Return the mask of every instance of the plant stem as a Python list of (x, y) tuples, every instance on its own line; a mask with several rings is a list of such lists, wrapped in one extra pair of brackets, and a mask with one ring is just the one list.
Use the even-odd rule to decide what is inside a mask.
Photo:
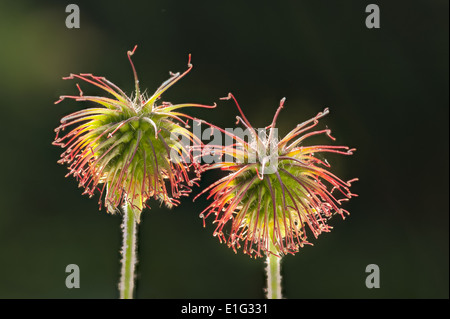
[[(269, 253), (266, 260), (267, 265), (266, 269), (267, 277), (267, 299), (282, 299), (281, 290), (281, 285), (280, 264), (281, 258), (273, 254)], [(276, 250), (272, 242), (270, 244), (270, 251), (276, 251)]]
[(120, 299), (133, 299), (134, 284), (135, 278), (135, 266), (137, 262), (136, 255), (136, 240), (137, 230), (135, 210), (130, 203), (125, 203), (123, 207), (123, 222), (122, 226), (123, 232), (122, 260), (121, 277), (119, 285), (120, 295)]

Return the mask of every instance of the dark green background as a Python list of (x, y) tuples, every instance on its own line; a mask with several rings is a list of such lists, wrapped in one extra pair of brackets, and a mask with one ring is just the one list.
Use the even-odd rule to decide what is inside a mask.
[[(320, 237), (296, 255), (284, 258), (282, 267), (284, 294), (287, 298), (449, 298), (449, 196), (448, 1), (372, 1), (381, 8), (381, 29), (367, 29), (365, 8), (371, 1), (277, 1), (267, 2), (221, 1), (128, 1), (119, 5), (104, 1), (87, 4), (79, 2), (81, 13), (81, 29), (65, 28), (65, 1), (3, 1), (0, 5), (1, 178), (0, 199), (0, 298), (118, 298), (120, 231), (121, 216), (98, 211), (97, 198), (82, 197), (74, 178), (64, 178), (66, 168), (56, 163), (62, 150), (51, 145), (55, 128), (62, 116), (87, 105), (69, 101), (56, 105), (52, 104), (61, 94), (77, 94), (75, 82), (60, 79), (70, 73), (91, 73), (104, 76), (128, 92), (133, 91), (133, 78), (125, 52), (138, 44), (134, 60), (143, 87), (152, 92), (168, 77), (168, 71), (184, 71), (190, 52), (195, 69), (166, 93), (164, 99), (172, 102), (219, 103), (215, 110), (192, 110), (191, 114), (225, 127), (233, 127), (237, 111), (232, 102), (218, 100), (233, 91), (254, 127), (269, 125), (281, 97), (288, 98), (278, 123), (282, 134), (329, 106), (331, 113), (320, 124), (332, 129), (337, 143), (358, 148), (356, 155), (330, 157), (334, 172), (346, 179), (360, 177), (352, 190), (360, 196), (344, 205), (352, 214), (343, 222), (338, 216), (332, 220), (333, 231)], [(138, 298), (263, 298), (264, 262), (233, 251), (212, 237), (213, 224), (203, 228), (198, 214), (208, 203), (203, 199), (193, 203), (192, 197), (183, 199), (181, 206), (168, 211), (152, 202), (153, 209), (144, 211), (139, 233)], [(81, 289), (65, 288), (65, 267), (73, 262), (81, 268)], [(372, 262), (380, 266), (381, 289), (365, 288), (365, 267)], [(201, 187), (208, 185), (221, 174), (212, 171), (204, 176)], [(86, 92), (100, 93), (95, 90), (83, 85)]]

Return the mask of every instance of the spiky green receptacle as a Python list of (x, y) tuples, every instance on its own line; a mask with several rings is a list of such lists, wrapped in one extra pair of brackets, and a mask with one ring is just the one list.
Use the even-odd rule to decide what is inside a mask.
[[(98, 124), (92, 124), (101, 128), (113, 127), (120, 123), (124, 123), (112, 136), (104, 132), (92, 138), (98, 138), (98, 145), (94, 146), (95, 167), (93, 167), (91, 176), (103, 176), (98, 182), (108, 184), (106, 196), (109, 200), (108, 207), (113, 210), (119, 203), (123, 190), (139, 203), (144, 202), (144, 198), (153, 197), (160, 200), (169, 206), (173, 205), (173, 200), (169, 197), (166, 189), (165, 180), (170, 179), (172, 187), (171, 193), (177, 198), (183, 193), (182, 185), (187, 175), (182, 173), (187, 169), (181, 164), (175, 169), (171, 157), (170, 151), (178, 145), (173, 139), (174, 132), (182, 132), (183, 128), (169, 121), (159, 114), (143, 114), (132, 116), (119, 114), (103, 116)], [(155, 128), (149, 121), (153, 121), (160, 132), (155, 132)], [(192, 181), (187, 180), (187, 186), (192, 186)], [(138, 118), (125, 123), (127, 120), (134, 117)], [(120, 185), (126, 185), (123, 189)], [(188, 132), (183, 132), (188, 136)]]
[[(343, 216), (343, 211), (336, 206), (328, 195), (322, 194), (329, 202), (323, 206), (318, 200), (318, 195), (312, 195), (311, 190), (319, 187), (313, 171), (286, 162), (280, 163), (277, 172), (272, 174), (265, 174), (261, 180), (255, 168), (242, 176), (237, 176), (229, 185), (235, 189), (232, 193), (232, 198), (237, 198), (236, 203), (230, 237), (228, 243), (232, 247), (240, 248), (239, 240), (245, 240), (244, 253), (259, 255), (264, 251), (263, 247), (273, 245), (276, 254), (283, 254), (297, 252), (299, 248), (308, 243), (306, 232), (307, 225), (316, 238), (321, 232), (327, 232), (332, 228), (325, 223), (334, 214), (338, 212)], [(222, 228), (215, 235), (224, 236)], [(253, 244), (257, 245), (258, 251), (253, 251)]]

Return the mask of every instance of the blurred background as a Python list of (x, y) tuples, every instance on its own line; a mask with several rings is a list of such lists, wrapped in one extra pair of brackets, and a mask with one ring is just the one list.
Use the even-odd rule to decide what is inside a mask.
[[(60, 94), (78, 94), (74, 81), (63, 81), (62, 77), (72, 73), (91, 73), (104, 76), (130, 94), (135, 87), (126, 52), (138, 44), (134, 60), (142, 87), (152, 93), (172, 72), (185, 71), (189, 52), (194, 66), (192, 72), (168, 91), (162, 99), (170, 102), (218, 103), (216, 110), (193, 110), (189, 113), (224, 127), (234, 127), (237, 110), (232, 102), (218, 100), (232, 91), (255, 128), (269, 125), (281, 98), (288, 98), (278, 121), (281, 135), (328, 106), (331, 114), (322, 120), (320, 126), (332, 129), (337, 144), (358, 148), (353, 157), (333, 156), (327, 157), (337, 175), (345, 179), (359, 177), (352, 190), (360, 196), (345, 204), (351, 215), (344, 221), (338, 216), (332, 219), (333, 231), (322, 235), (294, 256), (286, 256), (282, 261), (283, 291), (286, 298), (449, 298), (449, 187), (448, 0), (421, 1), (282, 1), (253, 4), (237, 1), (127, 1), (118, 6), (106, 1), (79, 2), (81, 22), (79, 30), (65, 27), (67, 1), (0, 1), (1, 181), (0, 190), (0, 298), (117, 298), (120, 266), (121, 216), (99, 211), (96, 198), (83, 197), (74, 178), (64, 178), (67, 168), (56, 163), (62, 150), (51, 145), (60, 117), (90, 105), (68, 101), (54, 105)], [(204, 197), (193, 203), (191, 197), (183, 199), (180, 206), (170, 210), (152, 203), (152, 210), (144, 210), (139, 228), (139, 258), (136, 298), (264, 298), (264, 259), (254, 260), (240, 252), (236, 254), (213, 237), (212, 217), (204, 228), (198, 214), (209, 204)], [(367, 29), (365, 7), (372, 2), (380, 6), (381, 29)], [(76, 263), (81, 269), (81, 289), (67, 289), (65, 267)], [(367, 264), (377, 264), (380, 268), (380, 289), (368, 289), (365, 285)], [(193, 190), (194, 195), (220, 176), (220, 171), (204, 174), (200, 187)], [(101, 93), (84, 84), (84, 92)]]

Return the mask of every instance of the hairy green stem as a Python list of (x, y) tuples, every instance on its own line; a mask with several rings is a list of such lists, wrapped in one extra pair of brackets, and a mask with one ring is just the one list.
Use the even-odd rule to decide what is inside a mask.
[[(280, 266), (281, 258), (273, 254), (268, 254), (266, 259), (267, 267), (266, 265), (267, 283), (267, 299), (282, 299), (281, 290), (281, 281)], [(274, 247), (272, 241), (270, 244), (270, 251), (276, 251)]]
[(133, 299), (135, 275), (135, 268), (137, 261), (136, 256), (137, 236), (137, 231), (136, 214), (135, 210), (131, 204), (127, 203), (123, 207), (123, 222), (122, 226), (123, 234), (122, 259), (121, 277), (119, 285), (120, 295), (120, 299)]

